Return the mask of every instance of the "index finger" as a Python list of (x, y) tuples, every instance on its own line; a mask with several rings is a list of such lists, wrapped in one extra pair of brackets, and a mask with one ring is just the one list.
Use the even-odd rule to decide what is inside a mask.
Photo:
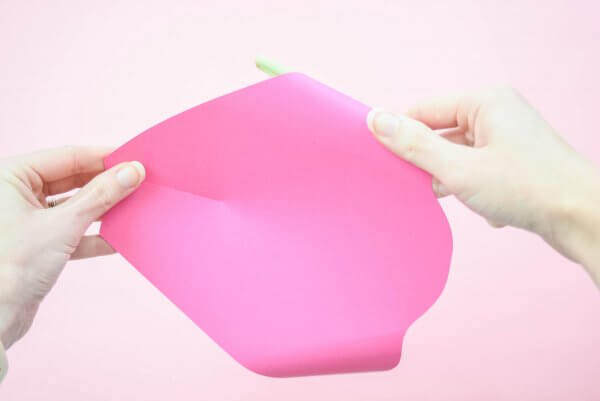
[(478, 108), (481, 103), (481, 96), (478, 94), (459, 94), (436, 97), (432, 98), (419, 103), (409, 109), (406, 114), (412, 118), (422, 122), (432, 129), (446, 129), (459, 127), (466, 130), (472, 125)]
[(25, 164), (32, 168), (42, 179), (45, 183), (63, 179), (69, 177), (83, 174), (98, 173), (104, 170), (103, 158), (112, 152), (113, 148), (109, 147), (90, 147), (67, 146), (59, 148), (44, 150), (36, 152), (23, 156)]

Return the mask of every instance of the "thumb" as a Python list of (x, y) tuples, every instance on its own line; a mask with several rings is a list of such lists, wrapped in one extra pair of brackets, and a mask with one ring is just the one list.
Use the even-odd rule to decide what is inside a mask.
[(145, 177), (145, 170), (142, 164), (136, 161), (119, 164), (100, 174), (93, 179), (68, 200), (60, 205), (65, 209), (69, 209), (76, 215), (78, 220), (87, 228), (93, 222), (98, 219), (105, 213), (123, 199), (133, 192), (141, 183)]
[(426, 171), (435, 177), (443, 181), (445, 173), (467, 156), (468, 148), (451, 142), (436, 133), (424, 124), (411, 118), (374, 109), (369, 112), (367, 119), (368, 127), (378, 140), (390, 150), (407, 161)]

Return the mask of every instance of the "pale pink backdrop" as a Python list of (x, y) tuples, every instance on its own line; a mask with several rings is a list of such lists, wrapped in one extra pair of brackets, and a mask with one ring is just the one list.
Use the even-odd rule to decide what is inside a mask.
[[(455, 90), (507, 83), (519, 88), (577, 148), (600, 164), (600, 50), (599, 8), (594, 1), (461, 1), (436, 3), (421, 1), (177, 1), (1, 1), (0, 6), (0, 151), (3, 156), (63, 144), (119, 144), (155, 123), (196, 104), (264, 78), (252, 65), (255, 54), (269, 55), (367, 103), (400, 111), (419, 98)], [(10, 372), (0, 388), (1, 401), (35, 400), (179, 400), (600, 400), (600, 297), (597, 289), (579, 267), (563, 259), (532, 235), (512, 229), (494, 230), (452, 199), (442, 200), (453, 229), (455, 249), (448, 285), (438, 302), (407, 331), (401, 364), (390, 372), (274, 380), (251, 373), (233, 361), (119, 256), (70, 263), (56, 287), (44, 303), (30, 333), (9, 350)]]

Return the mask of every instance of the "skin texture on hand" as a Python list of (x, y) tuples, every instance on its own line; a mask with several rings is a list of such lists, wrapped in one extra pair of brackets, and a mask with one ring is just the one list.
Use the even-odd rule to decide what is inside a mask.
[[(102, 159), (113, 149), (66, 147), (33, 153), (28, 155), (0, 160), (0, 279), (0, 339), (6, 349), (22, 337), (29, 328), (42, 300), (51, 289), (68, 260), (109, 254), (115, 251), (98, 235), (84, 236), (87, 228), (113, 206), (134, 191), (144, 179), (145, 173), (143, 166), (138, 162), (123, 163), (105, 171)], [(47, 197), (67, 192), (82, 187), (74, 195), (62, 198), (54, 207), (49, 207)]]
[(369, 127), (379, 141), (394, 153), (433, 175), (433, 189), (437, 196), (454, 195), (468, 207), (486, 219), (494, 228), (509, 225), (525, 229), (538, 234), (563, 255), (585, 266), (596, 282), (600, 283), (600, 174), (592, 164), (578, 155), (517, 92), (509, 88), (500, 88), (469, 94), (436, 98), (413, 107), (403, 116), (374, 109), (368, 116)]

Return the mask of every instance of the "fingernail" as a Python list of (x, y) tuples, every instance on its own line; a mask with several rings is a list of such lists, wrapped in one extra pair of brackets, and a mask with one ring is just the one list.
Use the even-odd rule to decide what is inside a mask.
[(367, 124), (370, 131), (375, 134), (380, 136), (384, 136), (388, 137), (394, 135), (397, 129), (399, 122), (399, 118), (391, 113), (383, 111), (380, 109), (373, 109), (368, 113), (367, 118)]
[(124, 166), (118, 171), (116, 176), (119, 183), (123, 188), (131, 188), (137, 186), (144, 179), (145, 175), (145, 170), (142, 164), (137, 161), (133, 161)]
[(382, 108), (372, 108), (367, 115), (366, 121), (367, 123), (368, 128), (374, 135), (375, 133), (374, 128), (373, 121), (377, 113), (382, 112)]

